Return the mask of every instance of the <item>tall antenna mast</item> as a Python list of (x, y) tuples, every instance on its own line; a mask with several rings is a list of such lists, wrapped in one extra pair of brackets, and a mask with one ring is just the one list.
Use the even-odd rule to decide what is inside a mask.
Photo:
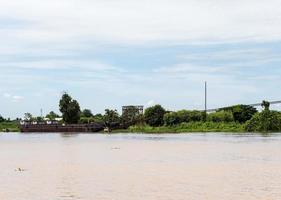
[(207, 83), (205, 80), (205, 113), (207, 113)]
[(205, 103), (204, 116), (204, 121), (208, 120), (207, 119), (207, 83), (205, 80)]

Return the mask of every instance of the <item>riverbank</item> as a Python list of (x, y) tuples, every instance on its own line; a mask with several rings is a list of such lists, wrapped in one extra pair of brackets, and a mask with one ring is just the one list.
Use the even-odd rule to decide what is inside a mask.
[[(189, 123), (184, 123), (177, 125), (172, 126), (168, 126), (152, 127), (148, 125), (138, 125), (132, 126), (127, 129), (115, 129), (111, 132), (114, 133), (154, 133), (158, 134), (165, 133), (191, 133), (202, 132), (206, 133), (211, 132), (218, 132), (241, 133), (245, 132), (245, 125), (243, 124), (232, 122), (227, 122), (229, 123), (223, 122), (191, 122)], [(0, 123), (0, 132), (20, 132), (18, 125), (16, 122), (4, 122)], [(103, 134), (103, 131), (99, 132)]]
[(179, 125), (171, 126), (152, 127), (147, 125), (136, 126), (132, 126), (127, 129), (115, 130), (114, 129), (113, 133), (117, 132), (126, 133), (185, 133), (190, 132), (188, 133), (205, 132), (231, 132), (240, 133), (245, 132), (245, 129), (243, 124), (235, 123), (234, 122), (228, 123), (224, 123), (204, 122), (192, 122), (188, 123), (183, 123)]
[(18, 123), (16, 122), (1, 122), (0, 125), (0, 133), (1, 131), (6, 132), (19, 132), (20, 130), (18, 126)]

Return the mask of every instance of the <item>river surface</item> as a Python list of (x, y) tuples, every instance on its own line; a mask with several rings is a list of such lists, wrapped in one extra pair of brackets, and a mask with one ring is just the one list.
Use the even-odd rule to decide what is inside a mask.
[(0, 133), (0, 200), (7, 200), (194, 200), (237, 200), (272, 200), (281, 199), (281, 134), (275, 134), (270, 136), (254, 135), (235, 135), (210, 133), (206, 134), (150, 135), (118, 134), (114, 135), (88, 134), (10, 134)]

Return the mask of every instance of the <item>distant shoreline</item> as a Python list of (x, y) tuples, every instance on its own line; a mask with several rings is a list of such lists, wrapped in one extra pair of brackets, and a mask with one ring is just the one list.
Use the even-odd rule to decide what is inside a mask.
[[(153, 127), (146, 125), (139, 125), (131, 126), (127, 129), (113, 129), (109, 134), (121, 133), (148, 134), (169, 134), (192, 133), (239, 133), (243, 134), (244, 133), (257, 133), (253, 131), (245, 131), (245, 124), (241, 124), (233, 122), (224, 123), (222, 122), (191, 122), (189, 123), (183, 123), (178, 125), (172, 126), (167, 126)], [(4, 133), (5, 132), (17, 133), (21, 133), (18, 123), (14, 122), (2, 122), (0, 125), (0, 132)], [(94, 133), (103, 134), (108, 134), (108, 132), (100, 131), (96, 132), (88, 132), (88, 134), (96, 134)], [(274, 133), (277, 131), (269, 131), (265, 133)], [(41, 132), (44, 133), (49, 133), (47, 132)], [(40, 131), (37, 133), (41, 133)], [(257, 132), (260, 133), (264, 132)]]
[[(179, 125), (173, 126), (169, 126), (153, 127), (146, 125), (132, 126), (127, 129), (114, 129), (110, 132), (113, 133), (153, 133), (157, 134), (166, 133), (193, 133), (202, 132), (206, 133), (211, 132), (226, 132), (241, 133), (245, 132), (243, 124), (235, 123), (234, 122), (228, 123), (224, 123), (218, 122), (220, 123), (208, 122), (191, 122), (189, 123), (183, 123)], [(0, 123), (0, 132), (20, 132), (19, 125), (15, 122), (2, 122), (4, 123)], [(92, 132), (95, 133), (104, 133), (104, 131), (100, 131), (98, 132)]]

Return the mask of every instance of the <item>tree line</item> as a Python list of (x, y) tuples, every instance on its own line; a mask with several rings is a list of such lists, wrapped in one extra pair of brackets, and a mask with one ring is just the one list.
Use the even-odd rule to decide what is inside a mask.
[[(248, 105), (236, 105), (220, 109), (212, 113), (206, 113), (202, 111), (194, 110), (190, 110), (168, 111), (160, 105), (156, 105), (146, 108), (143, 114), (136, 108), (132, 107), (124, 111), (121, 116), (116, 110), (108, 109), (105, 110), (104, 114), (95, 114), (89, 109), (81, 109), (78, 101), (74, 99), (68, 94), (64, 92), (59, 102), (59, 108), (61, 115), (57, 114), (52, 111), (45, 116), (50, 120), (54, 120), (61, 118), (63, 123), (70, 124), (104, 123), (105, 127), (114, 128), (126, 129), (132, 126), (139, 126), (162, 127), (162, 126), (169, 127), (179, 126), (183, 124), (194, 123), (200, 122), (200, 124), (209, 123), (223, 123), (221, 124), (233, 123), (240, 124), (245, 131), (254, 132), (281, 131), (281, 112), (269, 110), (270, 104), (266, 101), (262, 102), (263, 111), (259, 112), (256, 108)], [(25, 113), (25, 120), (32, 121), (43, 121), (43, 117), (34, 117), (29, 113)], [(0, 116), (0, 122), (6, 120)]]
[(147, 125), (152, 127), (169, 126), (178, 126), (184, 123), (200, 122), (205, 123), (211, 122), (214, 123), (234, 123), (241, 124), (245, 131), (253, 132), (254, 131), (264, 132), (269, 131), (281, 131), (281, 112), (276, 111), (272, 111), (269, 109), (270, 103), (266, 101), (262, 102), (263, 111), (259, 112), (255, 107), (247, 105), (238, 105), (222, 108), (212, 113), (207, 113), (196, 110), (190, 110), (168, 111), (160, 105), (156, 105), (146, 108), (143, 114), (133, 107), (127, 110), (121, 115), (115, 110), (106, 109), (104, 114), (99, 114), (93, 115), (90, 109), (85, 109), (80, 112), (80, 107), (78, 102), (65, 93), (60, 100), (60, 109), (63, 119), (67, 123), (80, 123), (103, 122), (106, 126), (126, 129), (131, 126), (136, 125), (142, 126)]

